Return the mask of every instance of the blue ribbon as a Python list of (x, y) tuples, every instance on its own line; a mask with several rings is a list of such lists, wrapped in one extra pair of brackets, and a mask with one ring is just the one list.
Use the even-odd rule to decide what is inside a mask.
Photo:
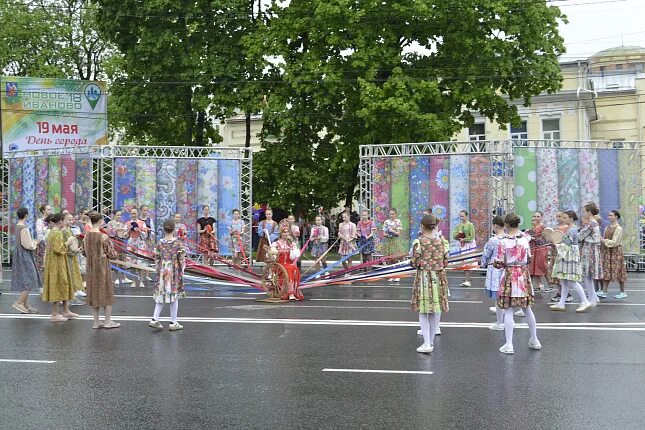
[(317, 276), (341, 264), (360, 252), (368, 243), (366, 243), (352, 253), (347, 255), (343, 257), (339, 260), (325, 268), (323, 268), (319, 271), (313, 274), (306, 278), (303, 282), (307, 282), (313, 279)]

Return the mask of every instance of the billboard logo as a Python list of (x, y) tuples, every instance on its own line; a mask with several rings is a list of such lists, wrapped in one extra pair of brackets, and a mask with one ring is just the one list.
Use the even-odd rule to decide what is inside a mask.
[(6, 82), (5, 88), (6, 100), (7, 98), (7, 103), (11, 104), (16, 102), (17, 101), (18, 93), (18, 86), (17, 82)]
[(15, 143), (13, 143), (9, 145), (9, 149), (10, 151), (14, 151), (18, 150), (18, 145)]
[(92, 108), (94, 110), (100, 99), (102, 94), (101, 89), (97, 84), (91, 83), (85, 87), (84, 93), (86, 99)]

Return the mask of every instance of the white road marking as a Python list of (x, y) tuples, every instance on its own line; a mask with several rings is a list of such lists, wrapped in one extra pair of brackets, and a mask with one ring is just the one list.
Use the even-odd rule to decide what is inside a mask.
[(363, 369), (336, 369), (326, 368), (321, 370), (324, 372), (332, 372), (355, 373), (367, 373), (390, 374), (414, 374), (431, 375), (435, 373), (431, 371), (416, 371), (394, 370), (385, 370)]
[(56, 363), (56, 361), (40, 360), (31, 360), (11, 359), (0, 359), (0, 362), (4, 362), (23, 363), (46, 364), (51, 364)]
[[(352, 302), (383, 302), (406, 303), (410, 303), (410, 299), (401, 300), (397, 299), (354, 299), (348, 298), (350, 299), (332, 298), (328, 299), (320, 298), (312, 298), (305, 301), (329, 301)], [(462, 301), (456, 300), (450, 300), (450, 303), (465, 303), (482, 304), (484, 301), (472, 301), (466, 300)]]

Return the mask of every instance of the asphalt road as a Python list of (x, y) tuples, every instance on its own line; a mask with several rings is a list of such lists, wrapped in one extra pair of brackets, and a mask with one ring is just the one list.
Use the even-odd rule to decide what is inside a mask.
[(146, 326), (154, 306), (150, 289), (119, 288), (114, 314), (123, 327), (111, 330), (91, 330), (91, 311), (85, 306), (74, 308), (84, 319), (54, 324), (48, 321), (47, 306), (36, 296), (30, 298), (43, 314), (20, 316), (10, 307), (16, 297), (8, 293), (10, 272), (6, 272), (0, 302), (0, 429), (401, 429), (644, 429), (645, 375), (645, 276), (630, 273), (626, 301), (608, 299), (587, 314), (576, 314), (572, 303), (565, 314), (548, 311), (546, 293), (538, 297), (535, 308), (542, 351), (528, 349), (528, 329), (521, 323), (515, 333), (513, 357), (497, 352), (505, 334), (487, 329), (494, 319), (482, 289), (483, 278), (475, 276), (472, 288), (451, 288), (451, 310), (442, 317), (442, 333), (431, 356), (414, 352), (422, 339), (416, 335), (416, 314), (409, 309), (410, 281), (334, 286), (305, 290), (306, 300), (300, 303), (270, 304), (255, 301), (262, 296), (251, 289), (190, 281), (188, 298), (180, 302), (179, 314), (183, 332), (155, 331)]

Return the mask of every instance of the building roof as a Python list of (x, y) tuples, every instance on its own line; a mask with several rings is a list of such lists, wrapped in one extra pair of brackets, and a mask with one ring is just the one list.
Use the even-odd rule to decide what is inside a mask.
[(608, 57), (627, 56), (645, 56), (645, 47), (635, 46), (620, 46), (603, 50), (596, 53), (591, 56), (589, 60), (595, 59), (599, 59)]

